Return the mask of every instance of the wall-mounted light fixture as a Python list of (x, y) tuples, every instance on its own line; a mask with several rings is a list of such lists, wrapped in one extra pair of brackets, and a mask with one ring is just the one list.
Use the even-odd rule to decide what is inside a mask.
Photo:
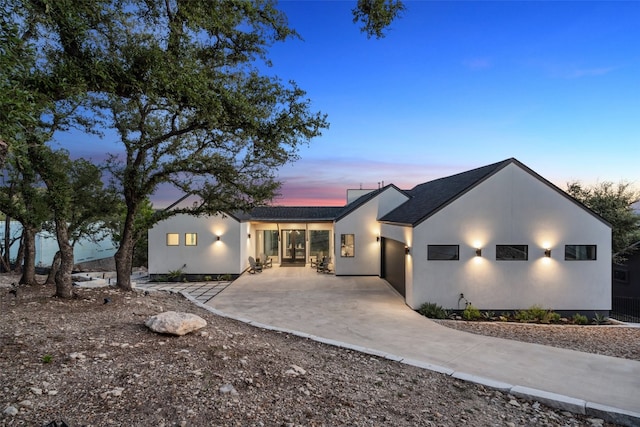
[(376, 241), (379, 242), (380, 242), (380, 236), (378, 236), (380, 235), (376, 236)]
[(216, 237), (216, 241), (220, 241), (221, 240), (221, 236), (217, 235)]
[(481, 257), (482, 255), (482, 249), (480, 248), (476, 248), (475, 251), (475, 253), (477, 257)]
[(550, 248), (546, 248), (544, 252), (544, 256), (547, 257), (551, 257), (551, 250)]
[(406, 255), (410, 254), (410, 247), (406, 246), (405, 247), (405, 253)]
[(248, 233), (248, 237), (250, 240), (251, 236), (251, 233)]

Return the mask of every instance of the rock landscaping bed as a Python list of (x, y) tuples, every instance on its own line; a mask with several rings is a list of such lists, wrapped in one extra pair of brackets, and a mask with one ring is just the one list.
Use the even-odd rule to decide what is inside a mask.
[[(125, 293), (109, 288), (76, 289), (77, 298), (68, 301), (51, 298), (55, 290), (50, 286), (18, 287), (16, 295), (9, 293), (9, 287), (0, 288), (0, 426), (40, 426), (63, 420), (70, 426), (320, 426), (333, 425), (374, 426), (384, 425), (403, 426), (614, 426), (601, 420), (564, 412), (440, 374), (352, 351), (337, 348), (287, 334), (261, 330), (239, 322), (217, 316), (194, 305), (179, 295), (160, 292)], [(196, 314), (206, 321), (206, 326), (183, 336), (164, 335), (153, 332), (144, 325), (150, 317), (165, 311)], [(640, 329), (627, 334), (623, 328), (597, 328), (605, 335), (612, 356), (637, 358)], [(575, 345), (585, 337), (580, 334), (572, 343), (566, 329), (547, 327), (525, 334), (548, 343)], [(463, 322), (451, 322), (456, 325), (470, 324), (491, 334), (504, 325)], [(4, 276), (1, 280), (10, 284), (13, 278)], [(524, 325), (512, 325), (522, 333)], [(598, 341), (592, 338), (593, 346), (599, 347)], [(555, 337), (542, 339), (545, 333)]]

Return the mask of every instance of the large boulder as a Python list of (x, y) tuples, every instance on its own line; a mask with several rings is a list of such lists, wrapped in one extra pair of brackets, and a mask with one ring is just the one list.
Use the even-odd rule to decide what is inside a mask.
[(180, 312), (168, 311), (152, 316), (146, 321), (145, 325), (154, 332), (181, 336), (205, 327), (207, 323), (204, 319), (194, 314)]

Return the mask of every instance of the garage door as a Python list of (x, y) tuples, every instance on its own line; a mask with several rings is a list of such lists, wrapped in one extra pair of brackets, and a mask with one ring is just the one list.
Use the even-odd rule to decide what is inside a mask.
[(386, 280), (404, 297), (405, 296), (405, 244), (398, 241), (382, 238), (382, 277)]

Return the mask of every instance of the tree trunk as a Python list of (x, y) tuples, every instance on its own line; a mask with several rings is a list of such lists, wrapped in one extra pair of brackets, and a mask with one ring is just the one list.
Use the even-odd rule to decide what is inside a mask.
[(5, 163), (6, 159), (9, 149), (8, 144), (4, 140), (0, 139), (0, 167), (3, 167)]
[(10, 229), (11, 218), (6, 214), (4, 225), (4, 247), (3, 262), (4, 272), (9, 272), (10, 270)]
[(136, 206), (129, 206), (128, 208), (121, 240), (119, 248), (114, 257), (115, 258), (117, 278), (117, 287), (123, 290), (130, 291), (132, 290), (131, 279), (133, 258), (133, 254), (135, 245), (134, 232), (134, 220), (137, 208)]
[(21, 237), (17, 255), (12, 269), (14, 273), (22, 274), (24, 269), (23, 263), (25, 262), (25, 245), (24, 230)]
[(56, 231), (60, 255), (60, 265), (55, 277), (56, 287), (56, 296), (62, 298), (68, 299), (73, 297), (72, 277), (71, 277), (74, 263), (73, 254), (73, 248), (69, 241), (68, 230), (66, 223), (56, 220)]
[(22, 242), (22, 246), (24, 249), (24, 264), (21, 278), (19, 283), (21, 284), (36, 285), (37, 283), (35, 276), (35, 239), (36, 231), (33, 227), (23, 226)]
[(48, 276), (45, 283), (46, 284), (48, 285), (55, 284), (55, 278), (58, 271), (60, 267), (61, 257), (60, 251), (57, 251), (54, 256)]

